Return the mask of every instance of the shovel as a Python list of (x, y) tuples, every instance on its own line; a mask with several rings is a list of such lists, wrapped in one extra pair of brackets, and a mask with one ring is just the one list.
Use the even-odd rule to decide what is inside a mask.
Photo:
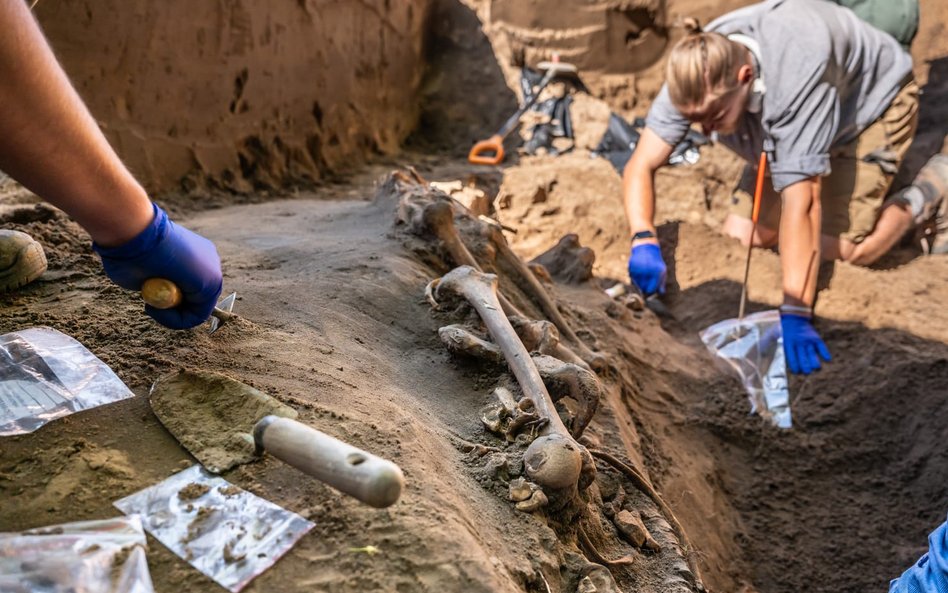
[(503, 146), (503, 139), (519, 125), (520, 119), (533, 105), (539, 97), (542, 90), (555, 78), (570, 75), (575, 75), (577, 68), (571, 64), (558, 61), (558, 56), (554, 56), (553, 61), (539, 63), (537, 67), (546, 72), (531, 96), (503, 125), (494, 135), (487, 139), (479, 141), (471, 149), (468, 156), (469, 163), (484, 165), (498, 165), (503, 161), (505, 154)]
[(404, 483), (403, 473), (395, 464), (350, 445), (295, 420), (298, 412), (256, 389), (218, 373), (182, 371), (158, 378), (150, 390), (150, 404), (159, 420), (195, 458), (211, 472), (219, 473), (254, 460), (265, 451), (284, 462), (340, 491), (376, 508), (391, 506), (399, 497)]

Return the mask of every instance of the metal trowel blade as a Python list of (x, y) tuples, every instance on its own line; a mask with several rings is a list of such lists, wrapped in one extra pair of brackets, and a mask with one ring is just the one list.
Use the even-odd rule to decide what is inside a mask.
[[(237, 292), (232, 292), (232, 293), (220, 300), (218, 304), (215, 308), (215, 310), (220, 310), (228, 313), (232, 312), (237, 296)], [(212, 314), (210, 322), (209, 334), (212, 334), (220, 327), (221, 323), (220, 318)]]
[(257, 456), (255, 444), (251, 434), (257, 422), (265, 416), (272, 415), (295, 419), (299, 416), (295, 410), (272, 397), (235, 379), (209, 371), (182, 371), (160, 376), (152, 386), (149, 393), (149, 402), (154, 413), (167, 430), (203, 465), (211, 472), (217, 473), (254, 460)]

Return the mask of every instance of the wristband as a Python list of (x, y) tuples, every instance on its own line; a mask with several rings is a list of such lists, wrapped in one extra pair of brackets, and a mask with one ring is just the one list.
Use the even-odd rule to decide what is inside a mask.
[(633, 242), (637, 240), (652, 238), (656, 238), (655, 233), (650, 230), (644, 230), (634, 233), (631, 239)]
[(779, 311), (782, 313), (805, 316), (812, 319), (813, 311), (811, 307), (804, 306), (790, 305), (784, 304), (779, 307)]

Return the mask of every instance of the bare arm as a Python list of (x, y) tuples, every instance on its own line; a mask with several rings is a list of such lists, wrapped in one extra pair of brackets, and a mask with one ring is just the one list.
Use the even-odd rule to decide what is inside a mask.
[[(650, 129), (645, 128), (632, 156), (623, 171), (623, 195), (626, 214), (630, 227), (630, 235), (643, 230), (655, 231), (654, 218), (655, 205), (654, 176), (656, 170), (666, 162), (674, 149)], [(640, 242), (658, 243), (656, 239), (645, 239)]]
[(119, 160), (56, 60), (33, 17), (22, 0), (0, 0), (0, 74), (0, 168), (44, 199), (63, 209), (88, 231), (94, 240), (104, 246), (119, 246), (137, 235), (153, 220), (153, 209), (145, 191)]
[(782, 210), (779, 233), (779, 243), (785, 304), (810, 307), (814, 304), (816, 292), (816, 279), (820, 258), (821, 205), (820, 198), (821, 181), (819, 177), (813, 177), (791, 185), (783, 190)]

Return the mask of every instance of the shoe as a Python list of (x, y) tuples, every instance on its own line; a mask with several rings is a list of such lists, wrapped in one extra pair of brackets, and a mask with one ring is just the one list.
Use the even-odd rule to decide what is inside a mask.
[(0, 230), (0, 293), (9, 292), (25, 285), (39, 278), (47, 270), (47, 260), (41, 245), (26, 233), (10, 230)]
[(948, 253), (948, 154), (936, 154), (921, 169), (911, 184), (888, 198), (886, 204), (897, 204), (909, 211), (913, 217), (913, 230), (909, 233), (913, 243), (920, 244), (927, 254), (937, 254)]
[(923, 207), (916, 220), (920, 233), (920, 237), (927, 254), (941, 254), (948, 253), (948, 154), (936, 154), (921, 169), (913, 182), (913, 186), (917, 186), (924, 196)]

